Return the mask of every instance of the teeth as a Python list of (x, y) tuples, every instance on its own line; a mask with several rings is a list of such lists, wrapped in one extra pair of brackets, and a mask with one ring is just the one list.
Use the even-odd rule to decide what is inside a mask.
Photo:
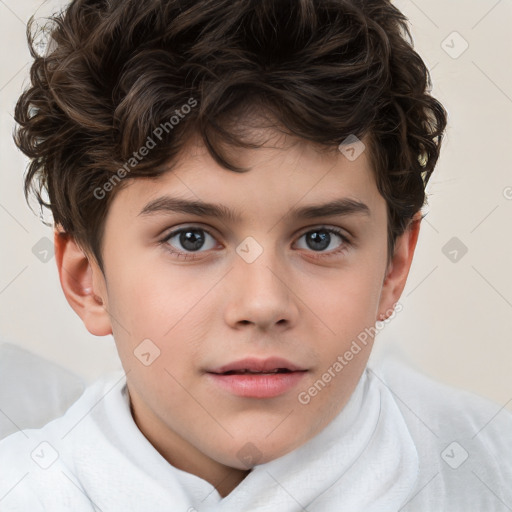
[(275, 370), (264, 371), (266, 372), (261, 371), (257, 371), (245, 370), (242, 372), (247, 373), (255, 374), (268, 373), (278, 373), (279, 370), (277, 369), (273, 369)]
[(225, 372), (227, 374), (274, 374), (280, 372), (289, 372), (289, 370), (276, 368), (276, 369), (271, 370), (263, 372), (247, 370), (248, 369), (240, 370), (236, 370)]

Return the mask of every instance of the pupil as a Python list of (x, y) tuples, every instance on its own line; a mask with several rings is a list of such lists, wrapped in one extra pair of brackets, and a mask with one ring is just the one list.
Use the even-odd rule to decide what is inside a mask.
[[(307, 238), (308, 246), (312, 249), (320, 250), (324, 249), (328, 247), (330, 242), (330, 233), (323, 231), (311, 232)], [(319, 246), (314, 244), (321, 244)]]
[(185, 249), (192, 251), (199, 249), (203, 245), (204, 241), (204, 235), (198, 230), (188, 230), (180, 233), (180, 242)]

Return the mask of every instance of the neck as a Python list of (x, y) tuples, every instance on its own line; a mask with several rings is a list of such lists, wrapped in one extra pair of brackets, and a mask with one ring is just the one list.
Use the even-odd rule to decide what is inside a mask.
[(225, 497), (240, 484), (250, 471), (235, 468), (222, 464), (206, 455), (193, 446), (175, 432), (168, 428), (151, 413), (138, 398), (135, 394), (130, 393), (130, 404), (132, 416), (139, 429), (159, 453), (173, 466), (183, 471), (196, 475), (214, 486), (221, 497)]

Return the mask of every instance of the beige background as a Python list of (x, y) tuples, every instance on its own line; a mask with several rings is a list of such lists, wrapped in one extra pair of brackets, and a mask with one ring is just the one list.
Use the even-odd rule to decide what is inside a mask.
[[(395, 3), (410, 18), (415, 45), (431, 70), (435, 94), (449, 111), (449, 126), (441, 159), (429, 187), (429, 213), (423, 223), (415, 259), (401, 302), (404, 308), (379, 334), (375, 357), (391, 351), (428, 374), (444, 382), (474, 391), (510, 408), (512, 397), (512, 177), (509, 148), (512, 144), (512, 1), (425, 0), (403, 0)], [(112, 336), (101, 338), (90, 335), (65, 300), (60, 287), (54, 258), (43, 264), (31, 250), (44, 237), (52, 238), (52, 232), (27, 208), (22, 191), (22, 180), (27, 161), (15, 148), (11, 135), (13, 127), (12, 110), (17, 97), (28, 82), (29, 56), (25, 40), (25, 24), (31, 13), (46, 14), (57, 4), (23, 0), (0, 0), (0, 170), (0, 339), (22, 346), (75, 372), (90, 382), (106, 371), (118, 367)], [(467, 253), (454, 262), (446, 255), (453, 247), (443, 249), (454, 236), (467, 247)]]

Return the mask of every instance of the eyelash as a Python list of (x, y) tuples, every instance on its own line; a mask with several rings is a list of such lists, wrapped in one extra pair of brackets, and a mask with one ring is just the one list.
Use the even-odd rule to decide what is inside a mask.
[[(338, 249), (325, 253), (323, 252), (307, 251), (312, 253), (309, 257), (313, 259), (320, 259), (329, 258), (341, 255), (343, 253), (350, 247), (351, 243), (347, 236), (343, 234), (340, 230), (330, 227), (321, 227), (311, 229), (301, 234), (299, 239), (308, 234), (314, 232), (324, 232), (336, 235), (340, 237), (342, 244)], [(159, 243), (169, 252), (179, 258), (182, 258), (186, 260), (194, 260), (199, 258), (195, 252), (188, 252), (178, 251), (173, 248), (167, 242), (174, 237), (182, 232), (192, 229), (206, 233), (214, 239), (215, 238), (207, 229), (195, 226), (187, 226), (173, 231), (164, 237)], [(201, 254), (201, 251), (197, 251), (197, 254)]]

